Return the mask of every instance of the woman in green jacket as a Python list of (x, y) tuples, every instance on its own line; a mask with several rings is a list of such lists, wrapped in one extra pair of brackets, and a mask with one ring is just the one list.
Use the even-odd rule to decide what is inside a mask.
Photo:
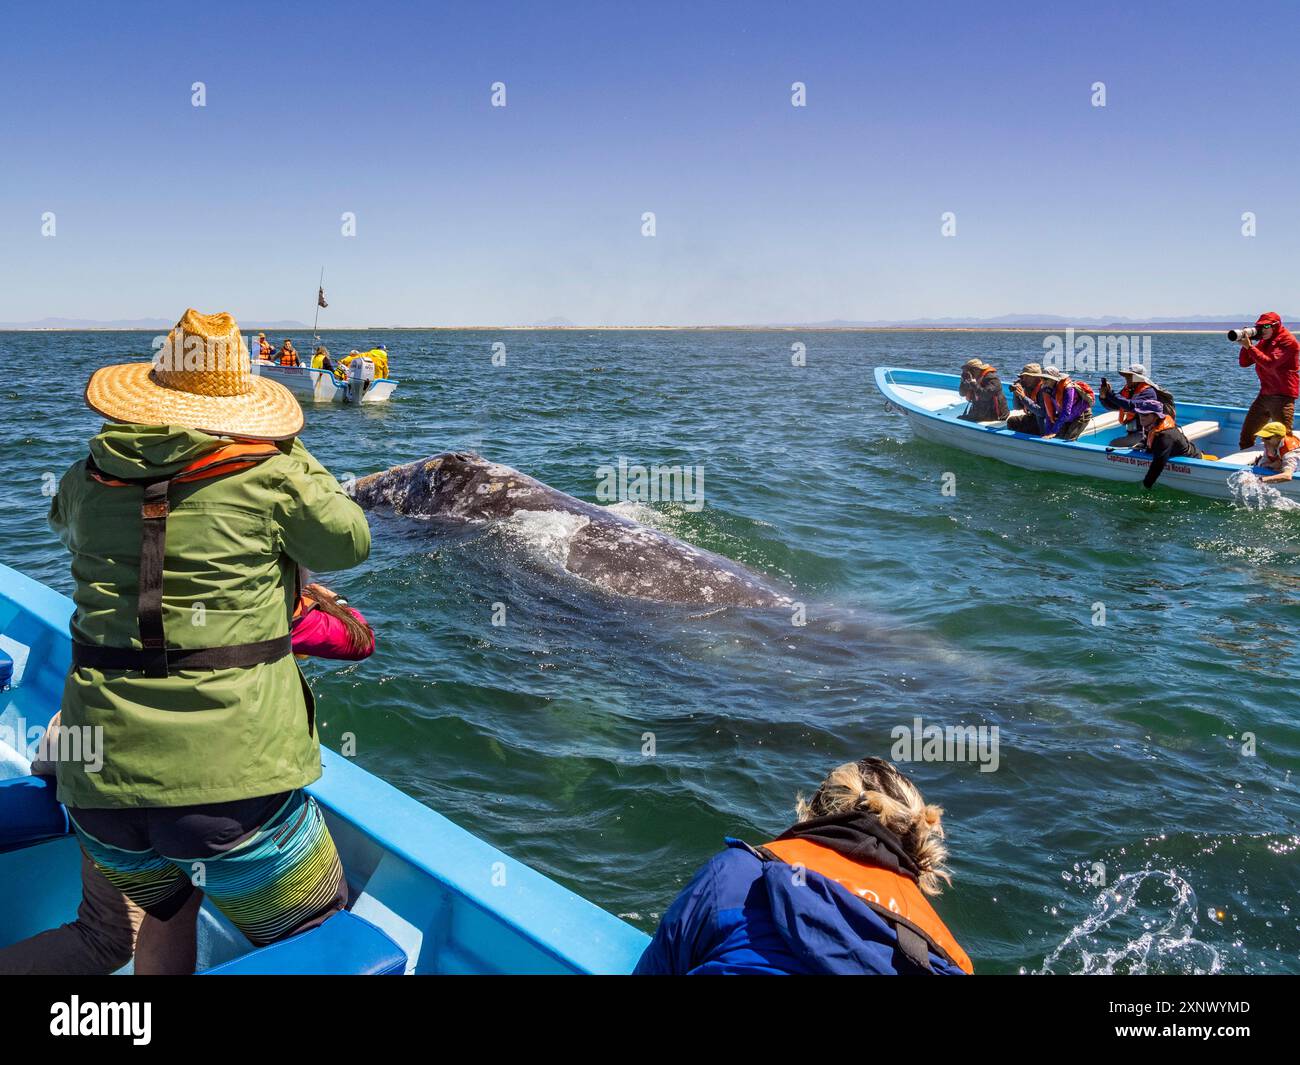
[(232, 317), (188, 310), (152, 362), (102, 367), (86, 386), (87, 405), (110, 420), (90, 442), (90, 454), (63, 475), (49, 521), (71, 553), (74, 582), (73, 659), (61, 706), (64, 743), (58, 754), (58, 788), (85, 851), (108, 880), (144, 909), (136, 969), (193, 971), (192, 950), (154, 950), (154, 941), (176, 940), (174, 921), (191, 928), (203, 892), (258, 947), (312, 927), (347, 904), (341, 864), (318, 807), (302, 790), (321, 773), (311, 694), (290, 651), (289, 631), (299, 565), (315, 570), (345, 569), (366, 559), (371, 541), (364, 514), (295, 437), (303, 422), (298, 401), (280, 384), (251, 373), (247, 349)]

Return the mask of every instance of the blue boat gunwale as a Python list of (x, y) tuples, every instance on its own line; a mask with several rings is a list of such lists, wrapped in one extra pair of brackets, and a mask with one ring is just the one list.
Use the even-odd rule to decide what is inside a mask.
[[(409, 863), (447, 892), (501, 923), (564, 968), (581, 973), (630, 973), (650, 939), (645, 933), (485, 841), (336, 752), (322, 746), (322, 776), (307, 789), (327, 811), (376, 844), (380, 852)], [(35, 623), (41, 635), (41, 647), (33, 641), (20, 687), (27, 688), (33, 668), (42, 674), (58, 673), (59, 688), (51, 690), (48, 680), (37, 688), (46, 699), (55, 698), (45, 721), (58, 709), (57, 694), (71, 659), (68, 623), (75, 605), (67, 597), (0, 562), (0, 633), (8, 632), (16, 618)], [(504, 872), (504, 887), (492, 884), (492, 872)], [(481, 883), (464, 874), (469, 868), (483, 871)]]
[[(1047, 439), (1000, 426), (991, 426), (965, 420), (926, 408), (907, 399), (895, 390), (894, 385), (909, 384), (949, 389), (956, 392), (961, 375), (879, 365), (873, 372), (878, 390), (893, 404), (921, 416), (974, 431), (1034, 442), (1045, 447), (1054, 446), (1104, 455), (1130, 451), (1126, 448), (1114, 448), (1104, 443), (1093, 443), (1083, 440)], [(1177, 461), (1181, 464), (1212, 470), (1249, 469), (1247, 465), (1211, 460), (1180, 457)], [(1246, 408), (1206, 404), (1180, 403), (1179, 409), (1202, 412), (1228, 412), (1245, 414)], [(1009, 386), (1003, 383), (1003, 391), (1010, 404)], [(897, 379), (903, 374), (913, 380)]]
[[(331, 382), (337, 390), (346, 388), (346, 382), (341, 380), (330, 370), (308, 366), (284, 366), (274, 363), (268, 363), (252, 360), (252, 373), (260, 376), (268, 369), (278, 372), (298, 370), (304, 371), (308, 375), (314, 374), (328, 376)], [(399, 380), (385, 377), (376, 377), (372, 383), (388, 382), (395, 386), (399, 384)]]

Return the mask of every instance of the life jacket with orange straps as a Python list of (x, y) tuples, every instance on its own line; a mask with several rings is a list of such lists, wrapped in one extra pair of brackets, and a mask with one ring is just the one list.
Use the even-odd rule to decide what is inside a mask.
[(137, 617), (141, 649), (72, 643), (73, 667), (138, 671), (151, 678), (167, 677), (176, 669), (197, 669), (244, 668), (277, 660), (291, 653), (291, 635), (263, 641), (211, 648), (183, 649), (166, 645), (162, 611), (163, 569), (171, 486), (218, 477), (248, 469), (280, 453), (274, 442), (238, 440), (203, 455), (175, 473), (159, 478), (115, 479), (101, 472), (90, 457), (85, 461), (88, 475), (102, 484), (116, 488), (141, 487), (141, 539)]
[(1063, 405), (1066, 391), (1070, 386), (1079, 391), (1086, 408), (1090, 412), (1095, 402), (1095, 392), (1086, 382), (1072, 380), (1067, 378), (1057, 383), (1054, 390), (1049, 388), (1042, 393), (1042, 404), (1049, 420), (1054, 422), (1058, 411)]
[(1043, 386), (1043, 381), (1038, 378), (1033, 378), (1031, 387), (1026, 389), (1021, 383), (1021, 387), (1025, 394), (1025, 399), (1023, 400), (1017, 395), (1013, 395), (1016, 401), (1017, 406), (1021, 409), (1027, 409), (1027, 405), (1038, 401), (1038, 398)]
[(1174, 418), (1166, 414), (1162, 419), (1148, 430), (1146, 434), (1146, 448), (1148, 451), (1152, 450), (1155, 436), (1159, 433), (1176, 427), (1176, 422)]
[[(1300, 439), (1293, 435), (1288, 434), (1279, 441), (1276, 459), (1279, 461), (1287, 454), (1291, 451), (1300, 448)], [(1266, 449), (1264, 457), (1266, 461), (1273, 459), (1268, 454)]]
[(892, 925), (898, 940), (899, 949), (924, 972), (932, 972), (929, 951), (951, 962), (968, 974), (973, 973), (973, 964), (914, 881), (906, 875), (878, 866), (855, 862), (833, 849), (806, 839), (792, 838), (770, 842), (756, 849), (761, 856), (770, 855), (793, 866), (800, 866), (835, 882), (853, 894)]
[[(1132, 399), (1149, 389), (1155, 392), (1154, 386), (1147, 383), (1140, 383), (1135, 387), (1127, 384), (1118, 394), (1126, 399)], [(1134, 412), (1121, 409), (1118, 413), (1118, 420), (1121, 425), (1127, 424), (1136, 420), (1137, 416)]]

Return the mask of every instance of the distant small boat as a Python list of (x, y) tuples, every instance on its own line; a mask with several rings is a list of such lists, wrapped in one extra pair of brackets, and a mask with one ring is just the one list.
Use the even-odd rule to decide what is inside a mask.
[[(335, 752), (322, 748), (322, 777), (308, 789), (322, 807), (343, 862), (351, 896), (350, 906), (313, 930), (256, 950), (224, 918), (205, 903), (199, 922), (199, 971), (224, 974), (494, 974), (629, 973), (649, 941), (645, 934), (485, 842)], [(26, 775), (27, 761), (10, 744), (0, 743), (0, 793), (0, 947), (75, 918), (81, 895), (81, 854), (50, 779)], [(21, 737), (20, 747), (40, 733), (58, 707), (70, 660), (70, 600), (5, 566), (0, 568), (0, 734)]]
[[(916, 437), (1023, 468), (1127, 482), (1141, 482), (1151, 461), (1148, 455), (1127, 448), (1108, 448), (1107, 442), (1121, 434), (1117, 413), (1096, 405), (1091, 423), (1076, 441), (1045, 439), (1007, 429), (1004, 421), (979, 423), (958, 419), (968, 405), (958, 392), (960, 376), (894, 367), (875, 368), (876, 386), (892, 405), (905, 414)], [(1160, 486), (1213, 498), (1234, 499), (1227, 477), (1252, 465), (1260, 451), (1240, 451), (1238, 436), (1247, 410), (1242, 408), (1189, 403), (1178, 400), (1179, 427), (1204, 453), (1216, 456), (1218, 460), (1179, 458), (1169, 461), (1158, 482)], [(1300, 481), (1294, 480), (1272, 485), (1287, 496), (1300, 499)], [(1010, 406), (1010, 388), (1003, 386)]]
[(331, 371), (316, 369), (306, 366), (285, 366), (254, 360), (253, 373), (278, 381), (288, 387), (299, 399), (317, 402), (364, 403), (386, 402), (391, 396), (399, 383), (395, 379), (379, 378), (371, 381), (368, 388), (360, 389), (359, 382), (340, 380)]

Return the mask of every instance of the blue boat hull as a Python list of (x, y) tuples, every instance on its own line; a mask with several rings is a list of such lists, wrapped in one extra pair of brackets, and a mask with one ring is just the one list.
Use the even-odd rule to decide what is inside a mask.
[[(958, 419), (968, 404), (958, 395), (959, 376), (893, 367), (875, 368), (876, 385), (893, 407), (904, 414), (917, 437), (1027, 469), (1140, 484), (1149, 465), (1149, 458), (1141, 452), (1106, 447), (1109, 441), (1123, 432), (1116, 426), (1106, 427), (1104, 407), (1094, 408), (1095, 426), (1077, 441), (1048, 440), (1010, 430), (999, 424), (982, 424)], [(1207, 431), (1195, 441), (1206, 454), (1219, 456), (1217, 460), (1179, 458), (1168, 463), (1158, 482), (1162, 487), (1220, 499), (1234, 499), (1227, 477), (1251, 464), (1246, 454), (1238, 451), (1238, 437), (1246, 411), (1242, 408), (1188, 403), (1178, 402), (1179, 425), (1201, 424)], [(1286, 495), (1300, 499), (1300, 480), (1274, 485)]]
[[(353, 899), (350, 911), (382, 933), (405, 954), (407, 973), (629, 973), (648, 941), (646, 935), (478, 838), (333, 751), (322, 750), (322, 776), (310, 789), (323, 807), (343, 859)], [(40, 732), (58, 707), (70, 656), (68, 625), (72, 601), (0, 564), (0, 650), (15, 662), (12, 688), (0, 693), (0, 735), (16, 742), (0, 745), (0, 779), (25, 772), (24, 743)], [(80, 897), (80, 853), (73, 837), (62, 835), (0, 851), (0, 947), (73, 919)], [(200, 971), (256, 953), (220, 914), (205, 906), (200, 925)], [(340, 971), (337, 955), (313, 970), (308, 939), (292, 971)], [(355, 971), (368, 971), (359, 956)]]

